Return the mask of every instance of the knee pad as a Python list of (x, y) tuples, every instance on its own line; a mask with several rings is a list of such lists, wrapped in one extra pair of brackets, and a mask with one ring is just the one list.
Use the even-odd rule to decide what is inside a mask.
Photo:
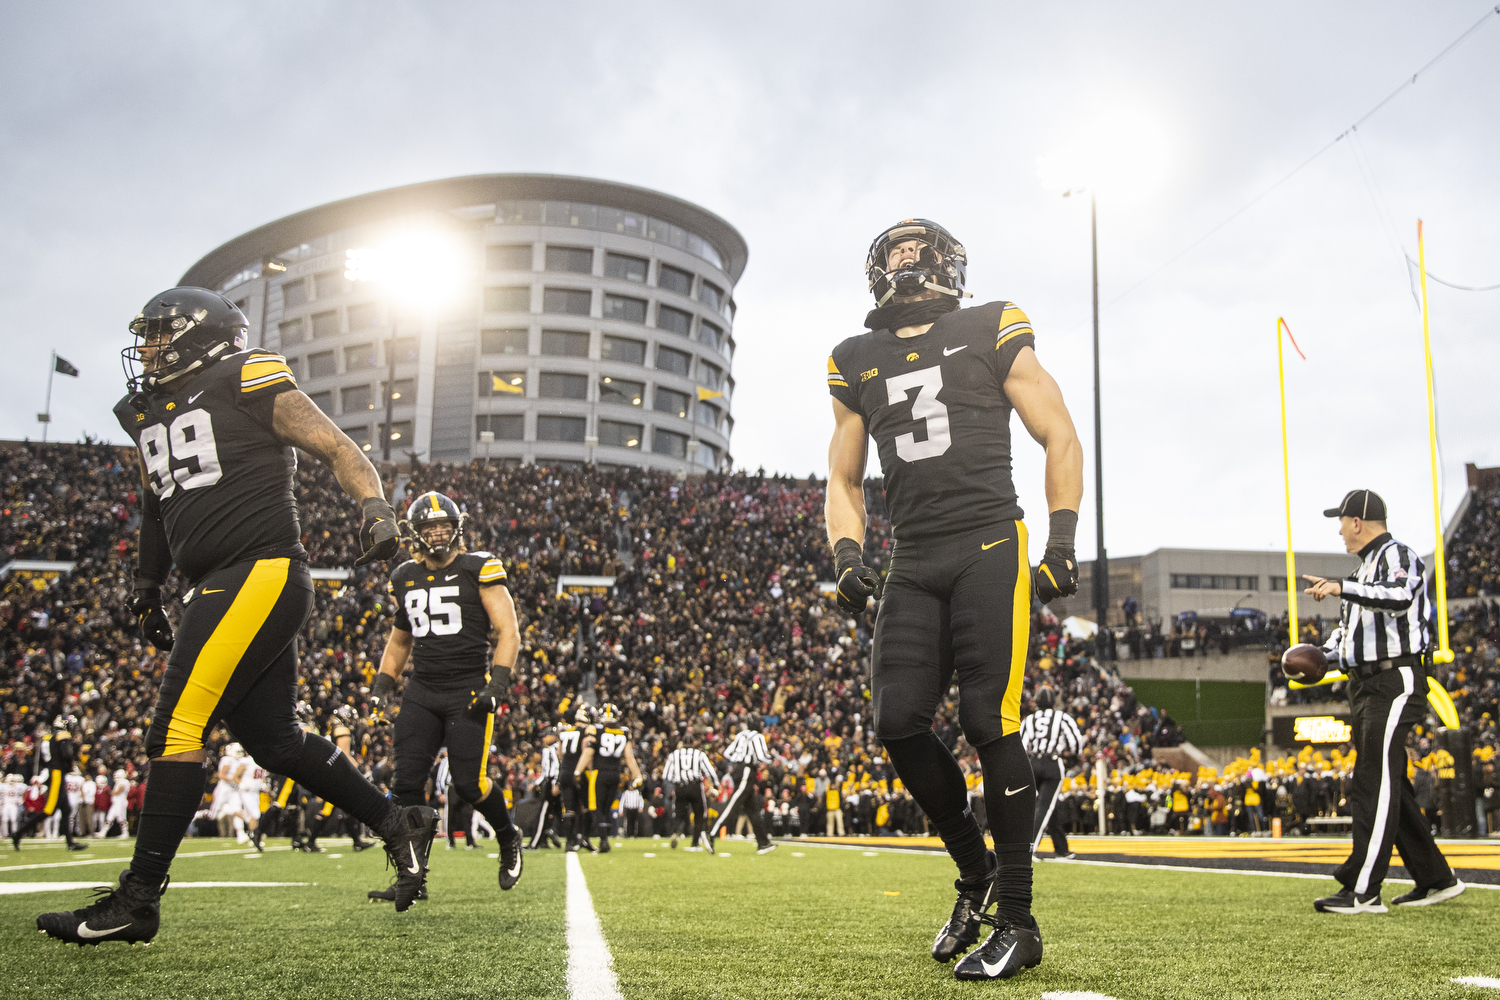
[(305, 740), (305, 732), (299, 728), (293, 727), (273, 738), (260, 739), (253, 735), (248, 735), (240, 741), (246, 750), (261, 767), (270, 772), (285, 775), (300, 758)]
[(876, 738), (882, 742), (905, 739), (931, 731), (933, 720), (931, 714), (926, 716), (905, 704), (889, 699), (877, 697), (874, 701), (872, 729)]
[(461, 782), (454, 782), (452, 788), (466, 803), (477, 803), (483, 794), (478, 781), (465, 781)]
[[(170, 713), (158, 713), (153, 719), (146, 735), (145, 748), (148, 758), (154, 760), (164, 755), (167, 739)], [(190, 750), (202, 749), (204, 745), (200, 739), (194, 747), (187, 748)]]
[[(958, 716), (958, 721), (966, 740), (976, 749), (1005, 737), (1001, 704), (985, 704), (974, 698), (961, 699)], [(1014, 735), (1019, 746), (1019, 730), (1010, 735)]]

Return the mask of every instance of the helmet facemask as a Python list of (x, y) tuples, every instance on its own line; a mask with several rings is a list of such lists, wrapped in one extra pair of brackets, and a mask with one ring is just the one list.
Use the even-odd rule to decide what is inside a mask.
[(462, 550), (464, 543), (463, 533), (466, 517), (448, 497), (437, 493), (426, 493), (414, 499), (401, 526), (401, 531), (407, 545), (416, 556), (443, 562), (453, 553)]
[[(870, 290), (875, 297), (877, 307), (885, 306), (892, 298), (917, 296), (931, 290), (958, 299), (967, 295), (964, 289), (967, 263), (966, 251), (945, 229), (927, 220), (911, 219), (890, 228), (876, 237), (869, 249), (865, 268)], [(917, 245), (916, 255), (892, 264), (892, 257), (897, 249), (910, 241)]]
[(120, 352), (128, 389), (134, 394), (156, 390), (224, 356), (245, 349), (248, 338), (248, 322), (240, 309), (223, 297), (206, 289), (188, 287), (170, 290), (154, 297), (128, 325), (136, 342)]

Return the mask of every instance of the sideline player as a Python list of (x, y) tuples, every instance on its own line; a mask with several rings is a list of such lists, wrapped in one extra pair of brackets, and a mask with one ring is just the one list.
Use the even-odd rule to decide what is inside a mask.
[[(205, 782), (206, 737), (221, 721), (261, 764), (340, 804), (381, 833), (390, 861), (401, 866), (405, 910), (419, 885), (437, 814), (428, 808), (397, 808), (326, 740), (303, 732), (293, 715), (298, 664), (297, 636), (314, 607), (313, 591), (295, 501), (296, 448), (321, 459), (363, 511), (360, 565), (392, 557), (398, 549), (395, 517), (375, 470), (363, 453), (300, 389), (283, 357), (245, 348), (248, 322), (227, 298), (204, 288), (179, 287), (153, 297), (129, 325), (135, 343), (121, 352), (131, 378), (114, 415), (138, 447), (143, 483), (138, 562), (130, 608), (146, 641), (170, 654), (145, 742), (151, 760), (132, 859), (117, 888), (80, 910), (43, 914), (36, 924), (49, 935), (77, 944), (151, 941), (160, 926), (160, 900), (174, 856), (199, 805)], [(176, 640), (160, 592), (174, 563), (187, 588)]]
[(211, 802), (210, 812), (217, 825), (219, 837), (227, 837), (232, 829), (238, 843), (243, 844), (249, 839), (245, 836), (240, 790), (236, 779), (243, 763), (244, 750), (239, 743), (231, 742), (222, 748), (217, 768), (217, 779)]
[(262, 812), (262, 799), (267, 787), (267, 776), (265, 771), (252, 757), (244, 755), (236, 777), (241, 800), (241, 810), (248, 833), (248, 839), (257, 851), (263, 851), (263, 837), (260, 827), (260, 819)]
[(66, 850), (81, 851), (86, 849), (85, 845), (75, 843), (72, 827), (75, 811), (66, 788), (66, 776), (74, 770), (76, 758), (70, 730), (61, 716), (49, 727), (44, 723), (37, 730), (38, 742), (34, 757), (33, 780), (43, 782), (46, 791), (42, 809), (26, 817), (11, 833), (13, 848), (19, 852), (22, 839), (38, 826), (51, 821), (66, 839)]
[(3, 784), (0, 784), (0, 836), (9, 836), (20, 827), (24, 810), (26, 784), (21, 774), (13, 772), (5, 775)]
[[(392, 785), (392, 799), (404, 805), (426, 804), (426, 781), (440, 748), (447, 747), (451, 773), (450, 816), (454, 815), (453, 792), (478, 810), (495, 830), (500, 851), (499, 884), (504, 891), (513, 887), (523, 871), (523, 837), (511, 821), (502, 790), (490, 780), (487, 770), (496, 712), (507, 700), (519, 646), (519, 629), (502, 562), (488, 552), (465, 550), (464, 515), (447, 495), (429, 491), (412, 500), (401, 528), (414, 559), (401, 563), (390, 575), (389, 587), (396, 603), (395, 621), (370, 693), (371, 707), (384, 713), (409, 660), (413, 666), (394, 725), (395, 776)], [(389, 889), (370, 891), (371, 899), (389, 898)], [(489, 638), (492, 630), (496, 638), (491, 652)]]
[(568, 852), (593, 849), (588, 837), (587, 791), (581, 786), (576, 772), (583, 750), (583, 739), (592, 733), (591, 711), (588, 705), (580, 702), (576, 710), (573, 724), (563, 723), (558, 729), (560, 763), (559, 785), (562, 813), (562, 836)]
[(634, 755), (629, 734), (622, 725), (619, 709), (612, 702), (602, 706), (599, 726), (590, 729), (584, 739), (584, 748), (574, 772), (575, 783), (587, 788), (587, 809), (593, 814), (600, 845), (593, 853), (608, 853), (611, 849), (611, 807), (619, 788), (622, 765), (630, 771), (633, 787), (639, 787), (643, 777)]
[[(932, 947), (935, 960), (948, 962), (977, 940), (981, 922), (995, 927), (984, 945), (959, 962), (954, 974), (961, 979), (1007, 978), (1042, 961), (1042, 940), (1031, 910), (1030, 834), (1035, 798), (1032, 773), (1020, 741), (1020, 696), (1028, 648), (1032, 586), (1025, 527), (1011, 476), (1010, 410), (1045, 449), (1050, 536), (1037, 576), (1037, 595), (1045, 602), (1076, 590), (1074, 535), (1082, 492), (1081, 448), (1060, 391), (1033, 353), (1034, 335), (1026, 314), (1006, 301), (959, 310), (966, 276), (966, 251), (945, 229), (927, 220), (911, 219), (880, 233), (869, 249), (865, 268), (877, 306), (864, 320), (870, 332), (843, 340), (828, 359), (828, 380), (835, 417), (825, 518), (837, 565), (837, 602), (846, 613), (863, 613), (880, 580), (861, 557), (866, 523), (863, 487), (869, 437), (876, 440), (895, 543), (877, 616), (872, 659), (873, 726), (901, 780), (931, 821), (959, 869), (958, 901)], [(930, 727), (940, 700), (955, 678), (960, 691), (960, 727), (981, 758), (996, 852), (990, 853), (969, 806), (963, 772)]]

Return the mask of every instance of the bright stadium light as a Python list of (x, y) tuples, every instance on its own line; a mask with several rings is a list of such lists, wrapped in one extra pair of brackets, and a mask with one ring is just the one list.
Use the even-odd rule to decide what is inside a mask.
[(1072, 141), (1050, 154), (1037, 158), (1037, 174), (1047, 188), (1059, 192), (1081, 186), (1088, 186), (1107, 196), (1112, 204), (1136, 200), (1152, 193), (1164, 178), (1174, 154), (1172, 136), (1159, 120), (1139, 110), (1114, 111), (1072, 132)]
[(345, 277), (351, 281), (379, 284), (384, 293), (402, 304), (416, 308), (430, 308), (446, 304), (460, 291), (473, 268), (452, 238), (432, 230), (413, 230), (396, 233), (372, 246), (346, 250)]

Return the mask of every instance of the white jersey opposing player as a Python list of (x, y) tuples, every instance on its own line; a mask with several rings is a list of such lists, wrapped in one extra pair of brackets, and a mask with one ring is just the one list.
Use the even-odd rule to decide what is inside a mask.
[(220, 836), (228, 836), (232, 825), (237, 841), (242, 844), (249, 841), (245, 833), (240, 791), (237, 780), (244, 758), (243, 748), (236, 742), (225, 745), (220, 754), (217, 772), (218, 781), (215, 787), (210, 814), (218, 824)]
[(241, 814), (248, 831), (248, 840), (261, 850), (261, 839), (258, 827), (261, 811), (261, 796), (268, 791), (267, 776), (265, 770), (247, 755), (242, 757), (235, 779), (238, 786), (241, 803)]
[(128, 801), (131, 790), (131, 783), (123, 769), (118, 769), (114, 772), (111, 802), (104, 828), (106, 833), (118, 822), (121, 837), (127, 837), (130, 833), (128, 825)]
[(7, 837), (19, 828), (24, 812), (24, 803), (26, 791), (26, 785), (20, 774), (12, 773), (6, 775), (0, 786), (0, 836)]

